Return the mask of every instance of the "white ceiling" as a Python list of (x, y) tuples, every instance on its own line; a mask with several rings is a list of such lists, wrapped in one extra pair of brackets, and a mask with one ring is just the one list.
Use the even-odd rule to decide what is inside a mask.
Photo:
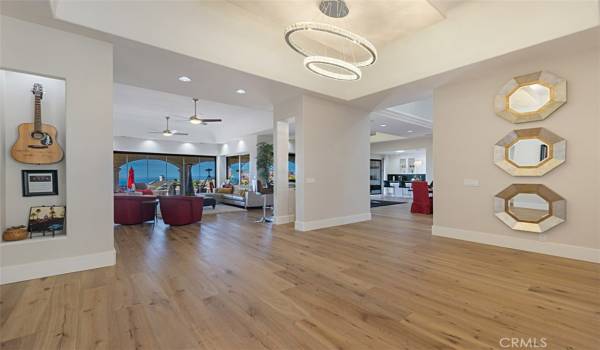
[[(165, 50), (124, 39), (114, 38), (114, 77), (116, 82), (190, 97), (197, 96), (206, 100), (210, 100), (228, 104), (266, 110), (272, 110), (274, 105), (289, 98), (303, 94), (304, 90), (268, 79)], [(186, 83), (177, 80), (179, 76), (187, 76), (193, 80)], [(246, 89), (246, 94), (242, 95), (235, 93), (239, 89)]]
[[(256, 0), (254, 6), (224, 1), (78, 1), (52, 0), (55, 19), (116, 37), (126, 38), (215, 64), (221, 65), (339, 99), (352, 100), (464, 67), (501, 55), (598, 26), (598, 1), (472, 1), (460, 2), (430, 1), (445, 15), (445, 19), (428, 25), (422, 24), (408, 34), (388, 33), (390, 39), (367, 39), (380, 40), (380, 58), (374, 66), (365, 68), (362, 80), (355, 82), (341, 82), (318, 77), (306, 71), (302, 64), (302, 57), (290, 49), (283, 40), (284, 27), (278, 21), (286, 20), (278, 14), (257, 10), (297, 1)], [(365, 5), (368, 10), (377, 9), (379, 17), (390, 20), (394, 25), (389, 26), (387, 20), (381, 22), (382, 32), (411, 20), (408, 15), (391, 17), (386, 13), (415, 2), (428, 4), (423, 0), (384, 0), (376, 1), (348, 0), (350, 7)], [(365, 14), (354, 24), (376, 37), (380, 23)], [(318, 13), (316, 2), (311, 0), (313, 12)], [(539, 23), (552, 23), (552, 31), (546, 26)], [(531, 13), (537, 14), (532, 21)]]
[[(576, 49), (589, 44), (590, 40), (597, 39), (598, 31), (586, 31), (525, 49), (528, 37), (529, 43), (542, 40), (544, 34), (558, 36), (576, 28), (563, 26), (589, 25), (590, 21), (585, 15), (578, 21), (568, 21), (571, 17), (586, 12), (588, 4), (577, 3), (566, 16), (563, 4), (553, 3), (538, 10), (539, 20), (556, 15), (554, 31), (535, 32), (523, 18), (515, 17), (511, 24), (520, 30), (497, 32), (491, 42), (483, 31), (495, 29), (505, 16), (515, 16), (513, 6), (537, 6), (535, 2), (518, 5), (511, 3), (501, 6), (496, 2), (471, 4), (458, 1), (430, 1), (448, 18), (426, 28), (392, 42), (381, 42), (385, 47), (380, 53), (385, 63), (376, 65), (359, 83), (344, 83), (316, 78), (301, 67), (300, 58), (283, 43), (280, 24), (265, 24), (266, 19), (252, 14), (232, 2), (170, 2), (167, 7), (164, 1), (148, 2), (65, 2), (52, 0), (62, 19), (89, 27), (84, 27), (53, 18), (48, 0), (31, 2), (0, 1), (0, 10), (4, 14), (111, 42), (114, 46), (115, 81), (122, 84), (156, 90), (138, 98), (142, 106), (151, 99), (177, 95), (176, 103), (166, 102), (155, 110), (129, 110), (128, 101), (120, 101), (125, 115), (119, 116), (120, 107), (115, 107), (115, 133), (147, 138), (138, 125), (162, 131), (164, 113), (190, 114), (193, 104), (184, 102), (198, 95), (213, 114), (235, 117), (237, 112), (246, 116), (257, 115), (259, 120), (257, 130), (262, 129), (262, 115), (270, 114), (274, 104), (298, 95), (323, 93), (329, 98), (351, 99), (350, 103), (367, 110), (376, 110), (372, 116), (373, 130), (402, 137), (415, 137), (431, 133), (432, 117), (430, 102), (433, 89), (466, 74), (477, 76), (508, 60), (525, 60), (529, 57)], [(219, 142), (235, 137), (235, 125), (221, 132), (197, 128), (186, 142)], [(481, 61), (482, 57), (459, 57), (456, 52), (493, 54), (489, 45), (500, 42), (524, 49), (507, 55)], [(476, 38), (456, 30), (471, 25), (474, 20), (481, 20), (480, 36)], [(477, 50), (455, 50), (464, 36), (477, 44)], [(176, 79), (181, 75), (192, 77), (192, 83), (182, 83)], [(131, 13), (142, 10), (137, 16), (145, 21), (132, 21)], [(520, 33), (508, 42), (500, 36)], [(510, 52), (509, 46), (501, 46), (494, 52)], [(240, 88), (247, 90), (247, 95), (238, 95), (234, 91)], [(119, 37), (116, 33), (144, 42), (133, 41)], [(501, 10), (493, 16), (487, 16), (494, 10)], [(424, 55), (423, 47), (433, 50)], [(397, 87), (381, 91), (386, 85)], [(446, 41), (451, 33), (455, 41)], [(352, 0), (349, 4), (357, 3), (363, 0)], [(127, 124), (133, 131), (125, 132)]]
[[(319, 11), (318, 7), (319, 1), (315, 0), (226, 0), (270, 26), (275, 30), (280, 32), (290, 24), (303, 21), (311, 21), (332, 24), (342, 28), (351, 30), (368, 39), (378, 48), (382, 49), (388, 44), (402, 37), (440, 21), (444, 19), (443, 14), (426, 0), (379, 1), (346, 1), (349, 9), (348, 15), (338, 19), (330, 18)], [(326, 44), (328, 37), (320, 37)]]
[(400, 158), (426, 158), (426, 150), (423, 148), (419, 148), (417, 149), (398, 149), (398, 150), (382, 152), (381, 154), (393, 156), (397, 156)]
[(432, 129), (430, 128), (417, 125), (388, 116), (379, 114), (372, 114), (371, 119), (371, 132), (377, 132), (400, 136), (404, 138), (420, 137), (426, 135), (432, 134)]
[[(205, 125), (193, 125), (186, 119), (193, 114), (193, 102), (190, 97), (151, 90), (120, 84), (115, 84), (114, 91), (113, 127), (115, 136), (125, 136), (146, 139), (172, 140), (182, 142), (205, 143), (223, 143), (243, 136), (260, 132), (272, 128), (272, 113), (268, 111), (230, 105), (200, 99), (198, 106), (198, 114), (204, 117), (215, 118), (222, 118), (224, 122)], [(161, 131), (165, 129), (165, 119), (167, 115), (172, 117), (170, 121), (170, 129), (190, 134), (186, 136), (176, 136), (166, 137), (161, 134), (149, 134), (150, 131)]]
[[(403, 104), (394, 106), (371, 113), (371, 133), (376, 132), (389, 134), (406, 138), (419, 137), (431, 134), (433, 125), (433, 97), (426, 97), (428, 98), (418, 100)], [(377, 140), (373, 142), (381, 142)]]
[(388, 109), (392, 111), (416, 118), (420, 118), (424, 121), (433, 122), (433, 99), (431, 96), (426, 98), (390, 107)]

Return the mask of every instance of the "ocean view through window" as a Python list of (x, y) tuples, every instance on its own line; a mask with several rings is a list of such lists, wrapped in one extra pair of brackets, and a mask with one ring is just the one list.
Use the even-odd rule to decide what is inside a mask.
[[(182, 185), (190, 176), (195, 192), (201, 192), (210, 185), (214, 187), (216, 175), (216, 156), (195, 156), (168, 154), (114, 152), (115, 191), (127, 191), (130, 169), (133, 169), (134, 182), (136, 187), (146, 187), (161, 194), (182, 194)], [(185, 168), (190, 168), (187, 175)]]

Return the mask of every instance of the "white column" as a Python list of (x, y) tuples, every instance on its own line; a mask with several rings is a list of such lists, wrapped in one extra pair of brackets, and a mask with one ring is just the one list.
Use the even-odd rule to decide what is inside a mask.
[(274, 156), (274, 224), (281, 224), (293, 222), (294, 218), (294, 214), (290, 213), (289, 198), (288, 160), (289, 152), (289, 123), (281, 121), (275, 121), (274, 136), (273, 140)]

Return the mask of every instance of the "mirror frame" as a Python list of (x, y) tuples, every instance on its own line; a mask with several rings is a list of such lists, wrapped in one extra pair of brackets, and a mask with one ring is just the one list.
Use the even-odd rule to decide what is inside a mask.
[[(545, 119), (560, 107), (567, 101), (567, 85), (566, 80), (548, 71), (541, 71), (515, 77), (508, 82), (503, 86), (495, 97), (494, 108), (496, 114), (512, 123), (522, 123), (541, 120)], [(540, 84), (545, 86), (550, 89), (550, 100), (536, 111), (523, 113), (514, 110), (510, 108), (509, 101), (510, 96), (517, 91), (521, 87), (535, 84)]]
[[(527, 129), (513, 130), (494, 145), (494, 163), (512, 176), (542, 176), (564, 163), (566, 159), (566, 140), (545, 128), (531, 128)], [(548, 145), (548, 157), (544, 160), (534, 166), (527, 166), (519, 165), (509, 159), (509, 152), (511, 147), (518, 142), (527, 139), (538, 139), (542, 142)]]
[[(566, 221), (566, 200), (562, 197), (542, 184), (512, 184), (496, 195), (494, 199), (495, 215), (499, 219), (513, 230), (541, 233), (546, 231)], [(534, 222), (520, 220), (509, 211), (509, 203), (512, 198), (522, 193), (536, 194), (546, 200), (549, 204), (549, 213), (539, 220)]]

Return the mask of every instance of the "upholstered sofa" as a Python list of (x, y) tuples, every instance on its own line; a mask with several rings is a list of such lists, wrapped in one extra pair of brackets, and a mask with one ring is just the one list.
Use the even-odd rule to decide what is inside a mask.
[[(263, 199), (262, 195), (257, 192), (253, 191), (248, 191), (238, 187), (233, 188), (232, 193), (217, 192), (213, 194), (213, 195), (217, 202), (227, 204), (238, 206), (246, 208), (259, 207), (263, 207)], [(273, 193), (270, 194), (266, 194), (266, 200), (268, 207), (273, 205)]]
[(203, 209), (203, 197), (187, 196), (159, 196), (160, 208), (162, 218), (164, 223), (175, 226), (191, 224), (202, 220)]
[(114, 223), (118, 224), (127, 225), (140, 224), (144, 222), (154, 220), (156, 212), (156, 206), (154, 202), (157, 198), (153, 196), (131, 195), (114, 195)]

